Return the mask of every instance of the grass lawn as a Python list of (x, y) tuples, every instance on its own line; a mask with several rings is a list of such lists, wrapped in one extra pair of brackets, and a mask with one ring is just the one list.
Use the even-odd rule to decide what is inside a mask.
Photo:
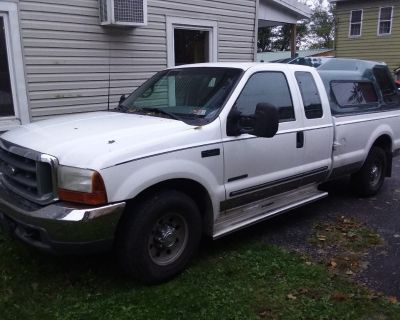
[(158, 286), (146, 287), (129, 280), (120, 275), (112, 256), (84, 257), (55, 257), (39, 253), (0, 235), (0, 319), (136, 319), (322, 319), (400, 319), (400, 305), (395, 301), (375, 294), (329, 272), (325, 266), (311, 264), (301, 257), (276, 247), (267, 245), (253, 238), (232, 236), (214, 243), (204, 245), (198, 257), (187, 271), (171, 282)]

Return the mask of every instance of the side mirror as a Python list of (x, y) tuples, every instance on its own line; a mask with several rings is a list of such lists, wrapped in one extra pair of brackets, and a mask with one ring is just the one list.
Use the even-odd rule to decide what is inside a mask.
[(276, 135), (279, 127), (279, 115), (278, 108), (274, 105), (267, 103), (257, 103), (254, 119), (254, 135), (261, 137), (270, 138)]
[(124, 94), (122, 95), (121, 96), (119, 101), (119, 105), (123, 103), (126, 99), (126, 95)]
[(236, 109), (232, 110), (228, 116), (227, 123), (227, 136), (238, 136), (245, 133), (254, 135), (258, 137), (271, 138), (277, 133), (279, 125), (279, 117), (278, 108), (272, 104), (266, 103), (259, 103), (256, 107), (255, 114), (251, 116), (244, 116)]

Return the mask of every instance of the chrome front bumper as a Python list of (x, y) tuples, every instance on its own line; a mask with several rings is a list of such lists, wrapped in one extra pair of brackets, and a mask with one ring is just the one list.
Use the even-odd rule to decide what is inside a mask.
[(121, 216), (126, 204), (125, 202), (116, 203), (98, 207), (79, 205), (63, 202), (59, 202), (45, 206), (39, 206), (11, 192), (0, 183), (0, 226), (8, 233), (31, 245), (43, 250), (58, 253), (79, 253), (91, 251), (102, 251), (111, 248), (118, 222)]

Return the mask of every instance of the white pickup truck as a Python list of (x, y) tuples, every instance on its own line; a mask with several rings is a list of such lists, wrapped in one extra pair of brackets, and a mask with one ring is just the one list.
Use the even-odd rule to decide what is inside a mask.
[(131, 275), (147, 283), (166, 281), (183, 270), (196, 250), (202, 234), (217, 238), (275, 215), (325, 197), (326, 193), (317, 188), (321, 182), (351, 173), (357, 191), (364, 195), (373, 195), (380, 189), (385, 177), (391, 174), (392, 157), (400, 150), (400, 101), (391, 75), (384, 64), (357, 60), (331, 59), (317, 69), (305, 66), (282, 64), (220, 63), (182, 66), (159, 72), (128, 97), (115, 110), (66, 116), (29, 124), (3, 134), (0, 140), (0, 221), (6, 231), (29, 244), (50, 252), (73, 253), (114, 248), (123, 269)]

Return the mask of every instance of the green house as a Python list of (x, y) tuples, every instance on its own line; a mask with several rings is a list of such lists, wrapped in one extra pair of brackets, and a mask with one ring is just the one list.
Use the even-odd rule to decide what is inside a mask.
[(400, 0), (330, 0), (334, 7), (334, 12), (336, 20), (336, 57), (356, 58), (386, 62), (392, 71), (400, 67)]

